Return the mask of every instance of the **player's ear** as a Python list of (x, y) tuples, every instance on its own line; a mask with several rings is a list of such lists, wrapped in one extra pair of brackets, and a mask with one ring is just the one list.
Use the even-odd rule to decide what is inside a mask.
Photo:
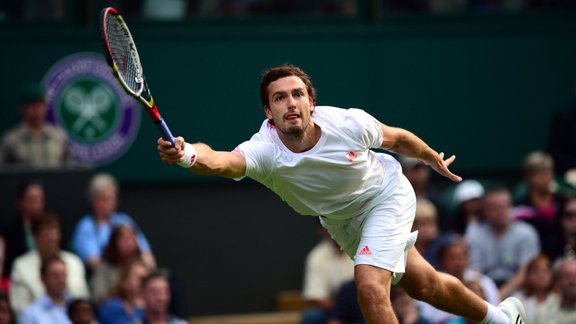
[(272, 116), (271, 111), (268, 105), (264, 105), (263, 108), (266, 115), (268, 119), (272, 119)]

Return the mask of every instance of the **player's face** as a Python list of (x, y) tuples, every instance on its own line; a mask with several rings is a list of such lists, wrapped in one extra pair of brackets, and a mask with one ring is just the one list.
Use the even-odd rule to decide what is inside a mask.
[(264, 107), (267, 118), (273, 120), (276, 128), (285, 135), (294, 136), (298, 136), (304, 133), (310, 123), (311, 115), (314, 108), (312, 99), (310, 98), (303, 81), (298, 76), (288, 76), (272, 82), (268, 85), (269, 106)]

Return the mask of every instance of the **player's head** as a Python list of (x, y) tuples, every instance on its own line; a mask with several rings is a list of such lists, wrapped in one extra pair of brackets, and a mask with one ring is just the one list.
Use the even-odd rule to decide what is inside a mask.
[(261, 80), (260, 85), (260, 96), (263, 106), (269, 106), (270, 100), (268, 90), (268, 86), (273, 82), (281, 78), (292, 76), (295, 76), (301, 79), (305, 84), (308, 95), (312, 100), (314, 104), (316, 101), (316, 91), (313, 85), (309, 76), (303, 70), (296, 66), (289, 64), (285, 64), (280, 66), (269, 69), (265, 71)]

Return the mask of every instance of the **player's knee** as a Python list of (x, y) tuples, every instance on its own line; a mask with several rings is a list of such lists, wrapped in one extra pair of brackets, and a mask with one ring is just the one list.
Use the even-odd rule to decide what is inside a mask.
[(359, 299), (365, 301), (385, 301), (389, 300), (387, 291), (385, 286), (375, 280), (363, 280), (356, 283), (358, 295)]

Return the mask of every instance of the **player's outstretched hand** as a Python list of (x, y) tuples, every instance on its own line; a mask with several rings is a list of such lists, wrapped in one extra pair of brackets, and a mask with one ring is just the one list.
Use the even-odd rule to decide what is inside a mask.
[(180, 137), (175, 137), (175, 141), (176, 145), (173, 147), (171, 142), (167, 141), (160, 137), (157, 142), (157, 149), (162, 160), (164, 162), (168, 164), (173, 164), (181, 162), (184, 160), (184, 148), (185, 142), (184, 138), (179, 136)]
[(453, 155), (447, 159), (444, 159), (444, 154), (443, 152), (438, 154), (438, 159), (434, 162), (436, 163), (430, 163), (430, 167), (432, 167), (435, 171), (444, 176), (456, 182), (461, 182), (462, 178), (459, 176), (452, 173), (448, 168), (452, 163), (455, 159), (456, 157), (457, 156)]

